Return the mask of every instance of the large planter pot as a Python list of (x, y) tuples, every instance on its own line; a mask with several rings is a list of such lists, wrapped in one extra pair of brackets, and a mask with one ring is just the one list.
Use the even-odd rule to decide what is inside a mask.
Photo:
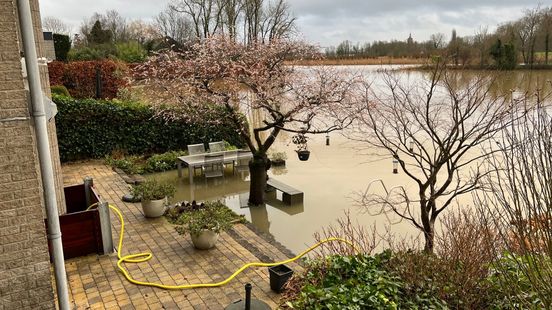
[(208, 230), (203, 230), (202, 232), (196, 235), (192, 234), (190, 234), (191, 236), (192, 242), (195, 248), (202, 250), (206, 250), (210, 249), (214, 247), (219, 237), (219, 234), (215, 232)]
[(166, 198), (162, 198), (164, 199), (155, 200), (143, 201), (141, 202), (143, 210), (145, 216), (149, 218), (156, 218), (161, 216), (164, 214), (166, 202)]
[(298, 157), (300, 161), (306, 161), (308, 160), (310, 155), (310, 151), (297, 151)]

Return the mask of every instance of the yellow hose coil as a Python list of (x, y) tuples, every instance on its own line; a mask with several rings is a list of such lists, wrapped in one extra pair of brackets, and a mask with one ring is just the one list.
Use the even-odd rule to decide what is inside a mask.
[[(345, 243), (351, 246), (354, 250), (358, 252), (354, 244), (345, 239), (332, 237), (321, 241), (294, 257), (283, 261), (271, 263), (254, 262), (245, 264), (230, 276), (221, 282), (212, 283), (178, 285), (166, 285), (157, 283), (140, 281), (134, 279), (122, 265), (122, 263), (138, 263), (147, 261), (153, 257), (152, 253), (147, 252), (122, 256), (121, 254), (123, 247), (124, 226), (125, 226), (122, 214), (118, 208), (109, 204), (109, 208), (115, 212), (120, 220), (121, 226), (117, 250), (118, 261), (117, 265), (120, 270), (128, 281), (138, 285), (155, 287), (174, 290), (181, 289), (186, 289), (212, 287), (218, 287), (226, 284), (246, 269), (250, 267), (269, 267), (292, 262), (302, 257), (316, 248), (327, 242), (332, 242), (336, 241)], [(87, 210), (97, 206), (97, 202), (88, 208)]]

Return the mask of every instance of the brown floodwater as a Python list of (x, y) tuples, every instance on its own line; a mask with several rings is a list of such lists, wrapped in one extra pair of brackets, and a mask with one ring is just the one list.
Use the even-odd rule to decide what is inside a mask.
[[(171, 182), (177, 186), (177, 192), (172, 202), (181, 201), (223, 199), (229, 207), (237, 213), (242, 214), (260, 230), (272, 234), (275, 239), (296, 253), (301, 251), (314, 243), (313, 234), (332, 224), (347, 211), (360, 224), (367, 227), (374, 225), (382, 232), (389, 223), (386, 216), (369, 214), (364, 207), (355, 206), (354, 199), (355, 193), (364, 191), (372, 180), (381, 179), (388, 188), (403, 186), (410, 191), (414, 189), (414, 185), (404, 173), (392, 174), (392, 159), (369, 155), (373, 150), (358, 150), (361, 145), (347, 139), (339, 133), (330, 133), (330, 146), (325, 145), (326, 136), (321, 135), (309, 137), (310, 160), (303, 162), (298, 160), (289, 134), (281, 133), (271, 151), (286, 152), (288, 158), (285, 167), (273, 167), (269, 172), (269, 176), (304, 192), (304, 203), (290, 206), (283, 205), (279, 191), (275, 198), (269, 198), (264, 206), (247, 207), (249, 184), (248, 173), (234, 175), (231, 167), (227, 167), (225, 178), (207, 179), (199, 176), (195, 176), (193, 185), (189, 184), (186, 171), (180, 179), (175, 171), (152, 174), (147, 176)], [(496, 92), (535, 90), (537, 86), (550, 90), (546, 82), (552, 78), (552, 71), (511, 71), (500, 76)], [(419, 233), (405, 221), (390, 226), (391, 232), (404, 236), (415, 236)], [(375, 71), (381, 66), (357, 66), (350, 69), (377, 77)], [(425, 72), (408, 71), (404, 73), (410, 79), (421, 79)], [(465, 195), (457, 203), (464, 206), (473, 204), (470, 195)], [(467, 79), (476, 72), (463, 72)], [(347, 71), (347, 66), (339, 69)], [(372, 191), (380, 190), (373, 187)]]

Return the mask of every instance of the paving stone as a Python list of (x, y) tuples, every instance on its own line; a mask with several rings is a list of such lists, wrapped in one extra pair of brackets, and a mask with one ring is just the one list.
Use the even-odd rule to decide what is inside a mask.
[[(140, 204), (121, 202), (120, 197), (128, 192), (128, 186), (121, 176), (99, 161), (91, 161), (63, 165), (64, 184), (68, 185), (80, 183), (83, 175), (93, 177), (95, 186), (101, 196), (121, 210), (125, 221), (123, 255), (153, 251), (153, 258), (149, 261), (137, 264), (127, 263), (123, 265), (134, 278), (143, 281), (160, 281), (164, 284), (173, 285), (219, 281), (226, 278), (236, 269), (249, 262), (262, 260), (275, 261), (289, 258), (291, 253), (265, 236), (261, 236), (248, 225), (236, 224), (230, 233), (222, 233), (216, 247), (208, 251), (199, 251), (194, 249), (188, 236), (178, 235), (170, 223), (163, 218), (155, 219), (147, 219), (142, 215)], [(101, 309), (108, 308), (139, 309), (177, 308), (186, 309), (221, 309), (244, 294), (244, 283), (254, 283), (253, 295), (275, 308), (281, 303), (280, 295), (270, 292), (266, 267), (256, 270), (246, 270), (226, 286), (214, 288), (179, 290), (168, 290), (134, 285), (126, 280), (116, 267), (117, 255), (100, 256), (94, 255), (66, 260), (71, 299), (77, 308)], [(116, 213), (111, 215), (114, 242), (118, 242), (120, 226)], [(296, 270), (302, 268), (293, 262), (290, 267)]]

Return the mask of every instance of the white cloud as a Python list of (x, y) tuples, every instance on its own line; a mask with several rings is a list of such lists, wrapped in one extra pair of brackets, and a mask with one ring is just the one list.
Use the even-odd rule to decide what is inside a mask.
[[(288, 0), (297, 18), (297, 23), (305, 39), (324, 45), (335, 45), (346, 39), (356, 42), (370, 42), (375, 40), (406, 39), (410, 32), (416, 40), (427, 40), (432, 33), (441, 32), (449, 35), (453, 28), (460, 36), (471, 35), (480, 25), (488, 26), (491, 31), (499, 24), (520, 17), (524, 8), (536, 7), (534, 0), (466, 0), (462, 1), (452, 0), (395, 0), (391, 1), (371, 0)], [(127, 18), (150, 20), (166, 6), (169, 0), (106, 0), (86, 1), (64, 0), (40, 0), (42, 16), (54, 16), (62, 19), (73, 27), (73, 31), (77, 31), (83, 19), (89, 17), (94, 13), (114, 9)]]

